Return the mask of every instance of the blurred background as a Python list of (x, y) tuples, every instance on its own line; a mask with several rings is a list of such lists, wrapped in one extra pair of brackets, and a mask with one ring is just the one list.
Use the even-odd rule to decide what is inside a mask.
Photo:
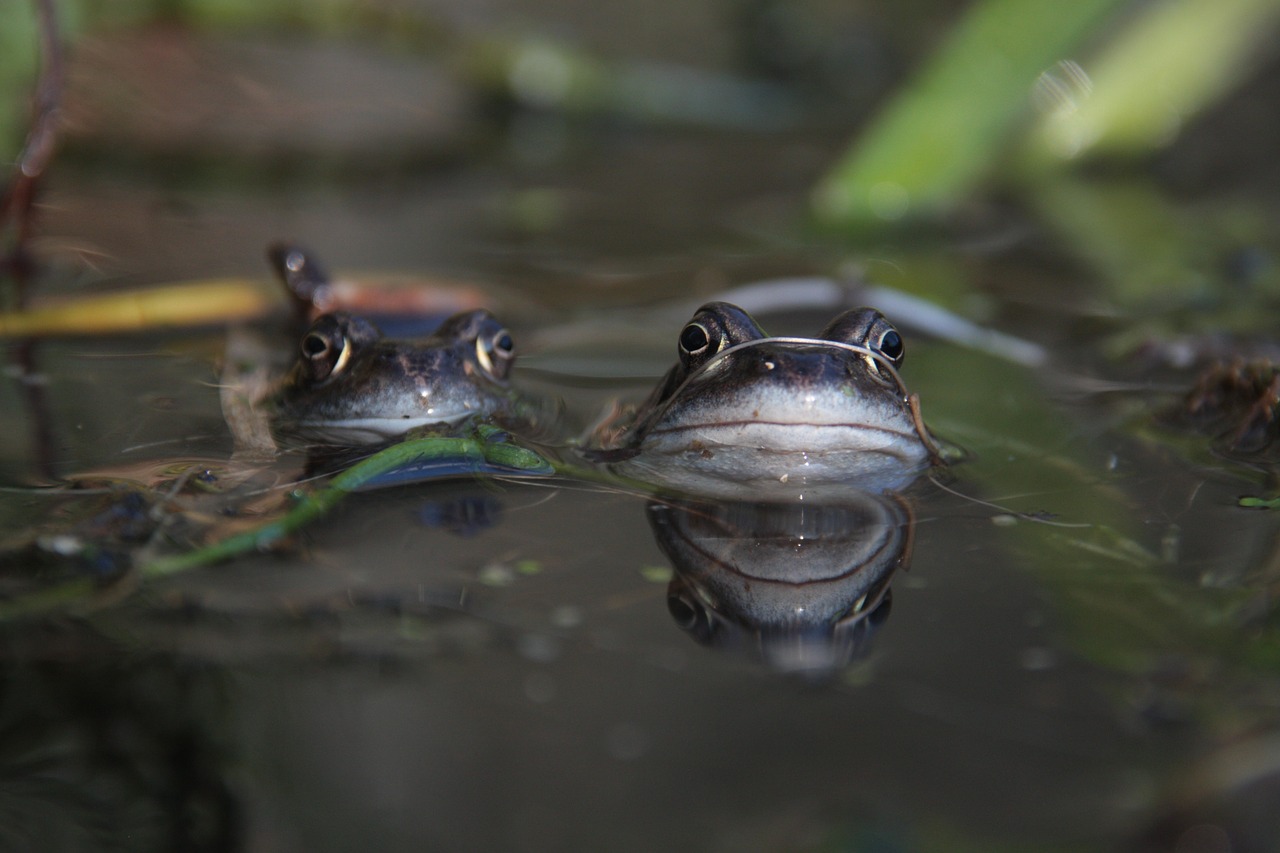
[[(397, 270), (426, 285), (462, 281), (492, 294), (528, 347), (524, 365), (559, 375), (583, 419), (615, 396), (642, 395), (666, 366), (690, 303), (762, 278), (817, 276), (867, 283), (1043, 347), (1023, 361), (940, 331), (918, 307), (893, 314), (908, 336), (906, 378), (934, 429), (969, 452), (950, 484), (916, 490), (920, 531), (887, 626), (824, 684), (796, 683), (760, 664), (698, 647), (672, 625), (665, 601), (671, 570), (634, 495), (507, 486), (457, 495), (432, 486), (362, 495), (295, 549), (156, 584), (119, 608), (4, 625), (0, 646), (0, 847), (19, 850), (651, 849), (1272, 851), (1280, 841), (1273, 804), (1280, 781), (1276, 522), (1237, 499), (1274, 495), (1280, 68), (1275, 0), (898, 0), (718, 0), (704, 3), (466, 0), (11, 0), (0, 7), (0, 163), (29, 156), (34, 104), (55, 108), (58, 133), (26, 224), (13, 206), (0, 223), (9, 377), (0, 394), (4, 584), (22, 585), (70, 571), (104, 584), (114, 558), (66, 568), (51, 536), (122, 512), (33, 487), (81, 479), (106, 489), (145, 481), (150, 501), (194, 462), (217, 471), (235, 449), (217, 395), (234, 326), (216, 305), (192, 325), (112, 335), (85, 317), (64, 318), (48, 337), (22, 333), (22, 307), (218, 279), (273, 291), (263, 251), (272, 240), (298, 239), (344, 275)], [(1208, 425), (1182, 423), (1188, 398), (1221, 402)], [(812, 334), (826, 319), (783, 314), (771, 331)], [(55, 18), (62, 54), (40, 51), (40, 12)], [(622, 379), (611, 385), (563, 379), (604, 364)]]

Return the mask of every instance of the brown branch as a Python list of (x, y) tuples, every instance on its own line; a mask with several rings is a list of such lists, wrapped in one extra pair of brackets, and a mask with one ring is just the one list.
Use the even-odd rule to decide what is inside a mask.
[[(33, 100), (33, 115), (23, 148), (0, 198), (0, 239), (11, 226), (13, 243), (0, 256), (0, 275), (9, 274), (15, 282), (13, 301), (18, 307), (24, 302), (31, 268), (28, 246), (33, 230), (33, 210), (39, 182), (54, 154), (64, 82), (64, 62), (55, 0), (34, 0), (39, 24), (41, 65)], [(26, 341), (9, 354), (32, 420), (34, 465), (41, 480), (52, 481), (55, 471), (54, 439), (46, 391), (39, 379), (35, 341)]]
[(0, 199), (0, 229), (12, 223), (14, 231), (14, 244), (2, 261), (4, 267), (12, 270), (25, 268), (27, 264), (27, 247), (32, 231), (32, 213), (39, 181), (52, 159), (56, 145), (61, 109), (61, 99), (65, 82), (64, 59), (58, 23), (56, 0), (34, 0), (39, 24), (41, 67), (34, 97), (32, 121), (21, 153)]

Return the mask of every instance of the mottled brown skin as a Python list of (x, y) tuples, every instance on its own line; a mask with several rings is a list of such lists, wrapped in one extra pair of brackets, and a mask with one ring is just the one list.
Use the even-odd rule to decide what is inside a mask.
[(281, 426), (286, 430), (348, 443), (366, 443), (393, 438), (421, 425), (456, 423), (467, 418), (493, 415), (508, 409), (514, 400), (508, 381), (515, 354), (511, 336), (489, 312), (482, 309), (451, 316), (430, 338), (414, 341), (386, 340), (368, 320), (345, 313), (322, 315), (301, 340), (298, 359), (273, 401)]

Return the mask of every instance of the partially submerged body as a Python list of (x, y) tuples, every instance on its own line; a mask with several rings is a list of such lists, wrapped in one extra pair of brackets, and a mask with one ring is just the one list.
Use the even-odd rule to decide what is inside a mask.
[(698, 310), (679, 336), (679, 361), (640, 408), (629, 428), (602, 442), (597, 455), (625, 475), (690, 492), (740, 496), (749, 489), (805, 494), (853, 483), (878, 490), (900, 488), (938, 457), (936, 446), (921, 422), (915, 398), (908, 394), (897, 372), (903, 353), (901, 335), (874, 309), (855, 309), (839, 315), (815, 338), (768, 337), (745, 311), (726, 303), (711, 303)]
[(280, 428), (292, 434), (343, 444), (369, 444), (396, 438), (414, 429), (434, 425), (454, 425), (469, 418), (482, 418), (514, 412), (518, 400), (508, 381), (516, 352), (511, 334), (485, 309), (477, 309), (449, 317), (430, 337), (418, 340), (386, 340), (369, 320), (349, 314), (322, 315), (302, 338), (296, 363), (271, 401)]
[[(896, 373), (904, 355), (901, 335), (879, 312), (864, 307), (839, 314), (816, 338), (768, 337), (745, 311), (727, 303), (710, 303), (699, 310), (679, 334), (679, 360), (621, 432), (598, 432), (586, 454), (622, 476), (681, 492), (738, 497), (762, 488), (772, 495), (813, 495), (852, 484), (877, 491), (902, 488), (937, 457), (937, 449), (920, 419), (918, 406)], [(346, 313), (322, 316), (302, 338), (297, 362), (272, 401), (280, 430), (341, 445), (387, 441), (424, 426), (453, 426), (472, 418), (510, 418), (527, 405), (509, 385), (515, 347), (510, 334), (483, 308), (451, 316), (429, 339), (385, 340), (370, 322)]]

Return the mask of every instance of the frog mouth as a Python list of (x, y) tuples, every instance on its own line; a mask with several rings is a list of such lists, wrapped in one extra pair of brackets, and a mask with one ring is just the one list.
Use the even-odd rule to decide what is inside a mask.
[(644, 452), (687, 453), (709, 459), (720, 452), (752, 452), (767, 456), (819, 457), (843, 453), (880, 453), (908, 461), (919, 455), (920, 438), (914, 426), (909, 423), (900, 428), (855, 422), (825, 422), (755, 419), (736, 419), (656, 428), (650, 431), (643, 443)]
[(373, 444), (400, 437), (411, 430), (434, 425), (454, 425), (475, 414), (473, 409), (464, 409), (459, 411), (400, 417), (378, 416), (325, 419), (304, 419), (296, 421), (293, 426), (298, 431), (314, 438), (336, 440), (345, 443)]

